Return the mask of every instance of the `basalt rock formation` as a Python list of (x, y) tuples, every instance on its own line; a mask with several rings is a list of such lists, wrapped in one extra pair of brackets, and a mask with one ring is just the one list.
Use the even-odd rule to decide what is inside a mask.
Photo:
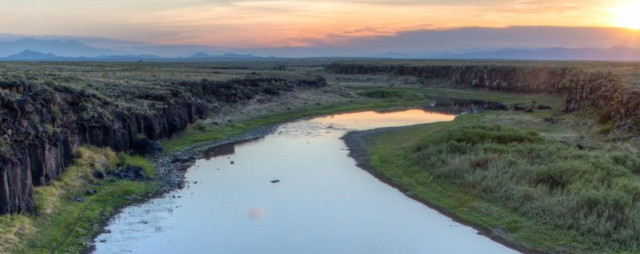
[(550, 64), (546, 66), (542, 64), (489, 64), (481, 62), (475, 63), (471, 62), (463, 64), (457, 63), (448, 64), (438, 63), (433, 64), (416, 62), (399, 63), (380, 61), (370, 62), (350, 62), (334, 63), (328, 66), (327, 70), (335, 73), (349, 75), (378, 75), (411, 76), (448, 86), (480, 88), (508, 92), (533, 93), (554, 93), (563, 95), (566, 100), (566, 111), (574, 111), (584, 109), (595, 109), (601, 112), (601, 118), (609, 118), (616, 123), (618, 127), (627, 130), (638, 130), (640, 121), (640, 92), (638, 88), (629, 84), (629, 80), (637, 78), (635, 73), (629, 73), (630, 67), (622, 65), (617, 68), (603, 68), (595, 71), (570, 64)]
[(299, 88), (315, 88), (327, 85), (323, 78), (308, 79), (254, 78), (235, 79), (224, 81), (175, 82), (157, 89), (140, 89), (135, 92), (117, 92), (121, 87), (113, 86), (116, 92), (111, 94), (95, 92), (90, 89), (79, 89), (70, 85), (50, 85), (20, 81), (0, 81), (0, 214), (13, 213), (34, 213), (33, 187), (45, 185), (58, 177), (66, 167), (74, 160), (78, 146), (85, 145), (108, 147), (116, 151), (124, 151), (134, 148), (135, 141), (142, 137), (154, 140), (168, 138), (185, 128), (190, 124), (216, 110), (222, 105), (246, 101), (258, 95), (272, 96)]

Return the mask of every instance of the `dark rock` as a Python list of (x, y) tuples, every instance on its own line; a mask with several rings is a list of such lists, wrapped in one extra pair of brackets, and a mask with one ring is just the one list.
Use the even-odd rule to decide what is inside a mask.
[(528, 109), (524, 107), (519, 105), (520, 104), (516, 104), (515, 106), (514, 104), (514, 111), (525, 111)]
[(91, 190), (87, 190), (86, 194), (90, 196), (97, 194), (97, 191), (94, 189), (89, 189)]
[(234, 161), (230, 161), (230, 165), (231, 163), (232, 165), (236, 163)]
[(268, 95), (279, 95), (280, 93), (281, 92), (277, 89), (273, 87), (267, 87), (263, 89), (263, 92)]
[(186, 171), (194, 164), (190, 163), (181, 163), (176, 166), (176, 167), (178, 171)]
[(92, 174), (94, 178), (102, 180), (103, 178), (104, 180), (105, 174), (101, 171), (97, 171), (97, 170), (92, 173)]
[(509, 108), (505, 105), (501, 103), (488, 103), (484, 108), (484, 110), (494, 110), (507, 111), (508, 109)]
[(538, 110), (551, 110), (552, 108), (552, 107), (545, 105), (541, 104), (538, 106)]
[(277, 179), (276, 180), (272, 180), (271, 183), (275, 183), (273, 184), (278, 183), (281, 181)]
[(127, 166), (127, 167), (118, 171), (110, 173), (111, 176), (119, 179), (123, 179), (132, 181), (139, 180), (143, 180), (147, 179), (146, 173), (145, 172), (143, 168), (135, 166)]
[(524, 111), (527, 113), (534, 113), (534, 110), (532, 108), (530, 108)]
[(561, 121), (561, 119), (551, 118), (544, 118), (544, 121), (550, 123), (555, 124)]
[(584, 150), (585, 148), (583, 145), (579, 144), (578, 145), (577, 143), (576, 148), (580, 150)]
[(185, 163), (193, 161), (195, 159), (191, 156), (187, 155), (181, 155), (173, 158), (172, 163)]
[(134, 142), (133, 148), (138, 154), (143, 155), (149, 155), (156, 154), (161, 152), (165, 149), (159, 145), (159, 143), (150, 140), (146, 138), (142, 138), (137, 140)]
[(504, 229), (500, 228), (493, 228), (491, 234), (496, 237), (504, 237), (508, 234), (507, 233)]
[(74, 196), (70, 198), (72, 201), (77, 202), (83, 202), (86, 200), (82, 197), (78, 196)]

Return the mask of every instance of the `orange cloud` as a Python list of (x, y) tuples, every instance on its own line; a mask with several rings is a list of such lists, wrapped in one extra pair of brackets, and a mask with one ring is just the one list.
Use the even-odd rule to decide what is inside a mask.
[(147, 41), (168, 44), (202, 44), (218, 46), (250, 47), (263, 46), (309, 46), (314, 42), (339, 44), (349, 38), (366, 36), (392, 35), (402, 31), (464, 27), (550, 26), (614, 26), (615, 15), (611, 7), (628, 4), (635, 1), (625, 0), (604, 1), (600, 0), (488, 0), (484, 1), (470, 0), (346, 0), (342, 1), (300, 0), (218, 0), (212, 1), (190, 0), (180, 1), (158, 0), (130, 0), (90, 1), (69, 0), (28, 2), (16, 0), (7, 0), (0, 12), (0, 31), (14, 33), (83, 35), (88, 36), (106, 36), (124, 39)]
[(171, 31), (167, 37), (157, 38), (163, 43), (183, 43), (246, 46), (244, 47), (267, 46), (308, 46), (309, 41), (320, 41), (338, 43), (347, 38), (360, 36), (391, 35), (399, 31), (440, 28), (449, 28), (467, 26), (504, 27), (514, 25), (526, 26), (532, 25), (575, 26), (606, 26), (611, 24), (611, 14), (603, 10), (601, 1), (590, 0), (569, 2), (524, 0), (515, 0), (499, 6), (491, 5), (457, 4), (453, 5), (441, 4), (403, 4), (327, 1), (298, 1), (277, 0), (273, 1), (249, 1), (178, 8), (138, 16), (130, 22), (135, 25), (158, 27)]

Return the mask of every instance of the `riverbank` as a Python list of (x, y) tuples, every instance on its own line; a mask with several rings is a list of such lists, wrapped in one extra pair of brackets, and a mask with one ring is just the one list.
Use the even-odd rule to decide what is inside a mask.
[(570, 114), (557, 110), (539, 110), (532, 114), (519, 111), (492, 111), (463, 115), (449, 123), (439, 123), (394, 129), (386, 129), (348, 134), (345, 138), (354, 159), (365, 169), (383, 181), (399, 189), (408, 196), (426, 204), (457, 220), (475, 227), (483, 234), (527, 253), (637, 253), (637, 242), (634, 219), (637, 212), (633, 205), (638, 201), (633, 188), (640, 187), (640, 179), (637, 175), (637, 160), (629, 151), (633, 144), (611, 140), (601, 130), (604, 124), (598, 124), (592, 114), (583, 112)]
[[(271, 112), (256, 112), (243, 114), (226, 123), (214, 124), (222, 120), (214, 117), (190, 126), (182, 134), (161, 143), (166, 147), (166, 152), (147, 158), (119, 153), (115, 153), (109, 149), (101, 149), (89, 147), (84, 148), (72, 166), (58, 179), (46, 187), (37, 187), (34, 192), (38, 216), (22, 215), (8, 215), (0, 216), (0, 251), (11, 253), (88, 253), (92, 248), (92, 242), (97, 235), (104, 232), (104, 225), (122, 208), (137, 204), (184, 186), (184, 172), (195, 160), (221, 145), (258, 138), (268, 134), (281, 123), (321, 115), (352, 111), (426, 105), (431, 101), (424, 98), (406, 101), (393, 98), (388, 99), (346, 98), (341, 100), (309, 105), (305, 103), (282, 105), (282, 101), (277, 101), (267, 107)], [(142, 166), (149, 176), (155, 176), (145, 181), (131, 181), (111, 178), (97, 179), (92, 175), (94, 171), (106, 172), (128, 166)], [(81, 156), (88, 156), (93, 159), (89, 161)], [(96, 194), (88, 195), (89, 190), (95, 191)], [(228, 118), (229, 114), (222, 116)]]

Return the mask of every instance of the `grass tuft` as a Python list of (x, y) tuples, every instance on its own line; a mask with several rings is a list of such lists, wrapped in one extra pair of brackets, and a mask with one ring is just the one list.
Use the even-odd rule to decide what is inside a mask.
[[(156, 182), (143, 182), (119, 180), (115, 181), (97, 179), (93, 177), (93, 171), (101, 171), (105, 172), (113, 170), (123, 161), (128, 165), (141, 166), (150, 173), (155, 173), (151, 163), (143, 158), (129, 155), (118, 155), (107, 148), (83, 147), (78, 150), (77, 157), (72, 166), (68, 167), (58, 179), (46, 186), (34, 188), (34, 197), (36, 205), (37, 216), (15, 215), (8, 215), (0, 216), (0, 253), (56, 253), (60, 251), (72, 253), (78, 253), (85, 249), (92, 236), (100, 232), (100, 224), (106, 222), (106, 218), (115, 213), (117, 208), (134, 202), (131, 197), (142, 197), (155, 191), (161, 185)], [(75, 202), (71, 198), (75, 196), (83, 197), (85, 202)], [(90, 189), (96, 190), (97, 194), (89, 196), (85, 193)]]

